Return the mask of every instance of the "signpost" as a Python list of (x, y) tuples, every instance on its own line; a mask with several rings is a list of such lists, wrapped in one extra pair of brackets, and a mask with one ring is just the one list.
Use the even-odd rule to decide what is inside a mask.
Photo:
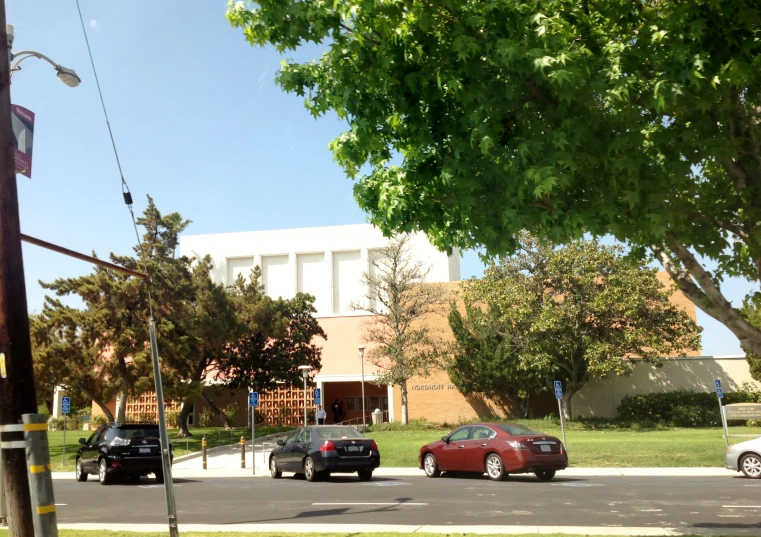
[(721, 380), (719, 379), (715, 379), (715, 389), (717, 397), (719, 404), (720, 412), (722, 423), (725, 439), (726, 446), (729, 447), (728, 434), (727, 423), (722, 402), (723, 397), (724, 397)]
[(62, 397), (61, 407), (63, 416), (63, 432), (62, 463), (65, 467), (66, 434), (66, 417), (70, 412), (70, 397)]
[(249, 406), (251, 411), (252, 435), (252, 463), (253, 475), (255, 475), (256, 466), (255, 453), (255, 410), (259, 403), (259, 396), (258, 392), (249, 392)]
[(559, 413), (563, 440), (563, 443), (567, 453), (567, 446), (565, 430), (564, 425), (564, 416), (562, 404), (563, 396), (563, 392), (562, 385), (561, 381), (554, 381), (554, 386), (555, 396), (558, 402)]

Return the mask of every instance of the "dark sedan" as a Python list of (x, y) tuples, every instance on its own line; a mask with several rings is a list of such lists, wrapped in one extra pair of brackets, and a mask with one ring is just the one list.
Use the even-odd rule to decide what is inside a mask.
[(374, 440), (365, 437), (355, 429), (345, 426), (326, 425), (299, 428), (285, 440), (278, 440), (276, 448), (271, 452), (269, 462), (271, 476), (276, 479), (280, 478), (283, 471), (304, 475), (309, 482), (328, 477), (332, 473), (357, 473), (360, 480), (366, 481), (371, 479), (373, 472), (380, 464), (380, 456), (377, 445)]
[(419, 458), (419, 467), (424, 470), (428, 477), (438, 477), (442, 471), (455, 471), (485, 473), (493, 480), (504, 480), (509, 474), (534, 473), (539, 480), (548, 481), (555, 477), (556, 471), (568, 468), (568, 458), (562, 442), (556, 438), (531, 429), (523, 425), (507, 423), (481, 423), (460, 427), (440, 440), (421, 447)]
[[(96, 474), (102, 485), (110, 484), (114, 477), (138, 478), (153, 473), (159, 483), (164, 483), (158, 424), (120, 424), (112, 423), (100, 427), (87, 439), (82, 438), (78, 441), (81, 445), (77, 453), (75, 474), (77, 481), (86, 481), (89, 474)], [(170, 461), (173, 460), (170, 443)]]

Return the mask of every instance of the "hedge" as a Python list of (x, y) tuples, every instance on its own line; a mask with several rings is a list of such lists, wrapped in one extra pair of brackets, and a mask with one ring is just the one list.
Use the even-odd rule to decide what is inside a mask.
[[(678, 427), (706, 427), (721, 426), (721, 418), (718, 408), (718, 402), (714, 392), (697, 392), (685, 390), (677, 391), (624, 396), (618, 408), (618, 418), (623, 421), (643, 423), (655, 423), (659, 422)], [(743, 403), (761, 403), (761, 392), (751, 385), (745, 384), (739, 391), (724, 393), (724, 404)]]

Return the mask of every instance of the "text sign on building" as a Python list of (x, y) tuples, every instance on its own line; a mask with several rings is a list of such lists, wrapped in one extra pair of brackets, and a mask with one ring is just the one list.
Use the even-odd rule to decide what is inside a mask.
[(726, 405), (724, 407), (725, 416), (727, 420), (761, 420), (761, 404), (747, 403), (739, 403)]
[(319, 405), (321, 401), (321, 389), (316, 387), (313, 391), (313, 400), (315, 405)]
[(563, 397), (563, 392), (562, 385), (561, 381), (554, 381), (554, 387), (555, 395), (556, 399), (562, 399)]
[(723, 399), (723, 394), (722, 385), (720, 379), (716, 379), (715, 382), (715, 387), (716, 393), (719, 399)]
[(258, 407), (259, 403), (259, 396), (258, 392), (250, 392), (249, 395), (249, 406), (252, 407)]
[(70, 397), (63, 397), (61, 403), (61, 407), (63, 415), (64, 414), (69, 414), (70, 412)]
[(33, 138), (34, 122), (35, 114), (26, 108), (16, 105), (11, 105), (11, 122), (14, 139), (15, 172), (31, 178), (32, 168), (32, 158)]

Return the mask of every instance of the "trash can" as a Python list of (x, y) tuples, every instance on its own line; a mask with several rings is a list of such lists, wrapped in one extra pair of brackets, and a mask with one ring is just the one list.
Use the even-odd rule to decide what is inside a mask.
[(383, 413), (380, 409), (376, 409), (372, 414), (372, 421), (373, 425), (377, 425), (382, 423), (383, 421)]

